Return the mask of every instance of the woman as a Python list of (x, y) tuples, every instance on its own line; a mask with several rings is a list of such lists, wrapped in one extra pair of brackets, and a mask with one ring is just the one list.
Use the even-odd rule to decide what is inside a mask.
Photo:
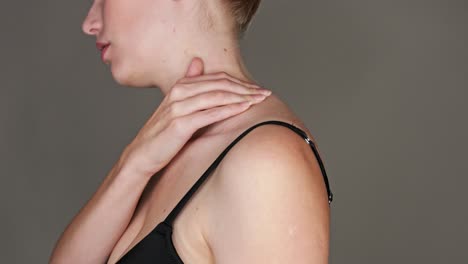
[(258, 263), (327, 263), (329, 244), (329, 204), (331, 197), (323, 165), (314, 147), (310, 133), (294, 113), (276, 96), (256, 84), (243, 63), (238, 43), (250, 22), (259, 4), (259, 0), (95, 0), (82, 26), (84, 32), (95, 37), (104, 62), (109, 65), (113, 76), (119, 84), (135, 87), (158, 87), (165, 96), (160, 105), (131, 142), (87, 204), (80, 210), (58, 240), (50, 259), (51, 263)]

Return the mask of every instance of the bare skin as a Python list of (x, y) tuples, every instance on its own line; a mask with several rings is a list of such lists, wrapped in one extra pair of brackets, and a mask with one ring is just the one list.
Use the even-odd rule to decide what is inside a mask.
[[(140, 241), (154, 229), (158, 223), (164, 220), (177, 203), (229, 143), (250, 126), (266, 120), (278, 120), (292, 123), (306, 132), (313, 141), (310, 133), (305, 126), (285, 103), (273, 94), (262, 102), (255, 105), (243, 113), (219, 122), (231, 129), (218, 134), (206, 136), (201, 135), (196, 139), (187, 143), (184, 147), (165, 168), (161, 173), (151, 179), (146, 188), (128, 228), (124, 233), (112, 251), (108, 263), (114, 263), (134, 247)], [(214, 170), (205, 183), (187, 204), (175, 220), (172, 238), (178, 253), (184, 259), (194, 263), (215, 263), (204, 232), (209, 229), (205, 220), (210, 209), (210, 203), (209, 199), (212, 195), (213, 189), (210, 179), (216, 178), (217, 170)], [(192, 158), (196, 156), (196, 161)]]
[[(133, 87), (158, 87), (166, 97), (134, 139), (125, 149), (116, 164), (93, 196), (67, 227), (58, 242), (51, 256), (51, 263), (114, 263), (130, 250), (163, 220), (182, 197), (228, 144), (249, 127), (261, 121), (280, 120), (293, 124), (310, 134), (290, 109), (274, 95), (250, 105), (245, 104), (262, 92), (250, 84), (256, 83), (244, 65), (232, 23), (233, 19), (219, 0), (195, 1), (161, 1), (95, 0), (82, 26), (84, 32), (106, 47), (103, 57), (117, 83)], [(297, 263), (323, 262), (327, 248), (326, 197), (323, 192), (318, 166), (312, 164), (313, 155), (303, 140), (286, 133), (264, 133), (273, 131), (259, 128), (240, 142), (231, 152), (243, 154), (228, 155), (174, 221), (173, 241), (178, 253), (186, 263), (214, 263), (215, 255), (217, 263), (270, 263), (295, 257)], [(295, 155), (286, 155), (287, 160), (280, 160), (283, 170), (276, 171), (275, 181), (263, 182), (263, 187), (269, 188), (262, 203), (249, 207), (245, 200), (235, 198), (244, 194), (234, 192), (249, 188), (244, 176), (257, 176), (260, 182), (264, 173), (270, 173), (269, 169), (256, 166), (264, 161), (275, 162), (281, 152), (294, 150)], [(234, 233), (224, 236), (224, 230), (216, 223), (237, 224), (233, 230), (258, 230), (257, 226), (245, 224), (250, 222), (236, 217), (246, 215), (252, 208), (257, 214), (253, 217), (263, 217), (275, 211), (273, 217), (282, 221), (271, 221), (269, 228), (244, 242)], [(288, 250), (280, 252), (281, 244), (269, 244), (270, 252), (250, 250), (249, 243), (274, 241), (271, 230), (287, 231), (273, 234), (291, 239)], [(264, 147), (248, 159), (241, 158), (250, 152), (249, 146), (261, 142), (261, 138), (274, 140), (277, 153), (272, 159), (256, 160), (272, 150)], [(270, 195), (280, 193), (287, 198), (282, 205), (291, 209), (288, 219), (284, 218), (281, 210), (275, 210), (276, 199)], [(240, 211), (232, 211), (236, 223), (217, 210), (237, 207)], [(247, 171), (236, 174), (235, 165), (251, 160)], [(203, 67), (189, 65), (188, 72), (185, 66), (195, 57), (203, 58)], [(224, 250), (226, 243), (236, 248), (237, 257)], [(212, 27), (204, 27), (207, 15), (213, 20)], [(250, 188), (250, 195), (254, 200), (257, 189)], [(227, 73), (236, 80), (228, 79), (218, 73)], [(302, 176), (292, 179), (282, 176), (290, 174)], [(263, 131), (257, 139), (255, 135), (259, 129)], [(267, 140), (257, 146), (269, 146)], [(293, 141), (295, 149), (287, 149)], [(249, 174), (251, 168), (256, 172)]]
[[(228, 144), (249, 127), (257, 123), (268, 120), (280, 120), (294, 125), (302, 129), (312, 138), (306, 128), (286, 105), (274, 95), (252, 105), (244, 111), (239, 113), (240, 107), (230, 108), (228, 97), (235, 102), (246, 97), (245, 91), (257, 93), (243, 85), (230, 84), (222, 89), (240, 89), (241, 94), (222, 92), (223, 97), (208, 97), (218, 94), (219, 90), (209, 90), (220, 86), (209, 87), (198, 81), (198, 86), (187, 89), (177, 88), (176, 93), (171, 95), (175, 101), (184, 103), (173, 109), (173, 114), (167, 114), (168, 106), (173, 106), (170, 101), (164, 100), (122, 155), (115, 167), (117, 171), (123, 168), (123, 174), (111, 172), (92, 198), (72, 221), (60, 238), (51, 257), (51, 263), (64, 263), (72, 258), (76, 263), (104, 263), (114, 263), (137, 244), (166, 217), (176, 204)], [(214, 263), (213, 246), (219, 249), (225, 238), (218, 237), (220, 233), (208, 220), (224, 217), (222, 213), (217, 216), (213, 214), (220, 205), (215, 194), (219, 187), (211, 187), (209, 181), (175, 220), (173, 238), (174, 245), (180, 257), (189, 260), (200, 259), (200, 263)], [(322, 230), (318, 236), (320, 245), (326, 245), (328, 238), (327, 215), (321, 215), (319, 219), (313, 219)], [(189, 125), (198, 115), (204, 116), (201, 121), (210, 123), (193, 133)], [(206, 88), (209, 92), (198, 95), (205, 97), (195, 101), (190, 97), (178, 100), (176, 94), (184, 95), (202, 90)], [(210, 179), (216, 179), (226, 175), (231, 175), (231, 179), (236, 179), (235, 170), (226, 170), (219, 176), (216, 170)], [(315, 181), (313, 189), (303, 190), (303, 194), (320, 193), (321, 182)], [(186, 116), (182, 106), (206, 110)], [(173, 124), (158, 132), (155, 137), (150, 132), (168, 122)], [(297, 211), (294, 219), (303, 219), (301, 214), (314, 211), (302, 208)], [(223, 191), (242, 190), (245, 186), (237, 188), (234, 182), (233, 187), (221, 186)], [(182, 117), (177, 116), (175, 120), (184, 120), (176, 124), (167, 120), (182, 112)], [(214, 109), (208, 108), (219, 103), (229, 105)], [(229, 110), (229, 117), (219, 116), (224, 109)], [(321, 258), (325, 256), (326, 248), (320, 246)], [(303, 170), (298, 175), (308, 175), (313, 172)], [(324, 205), (312, 209), (325, 212)], [(217, 258), (225, 258), (229, 254), (217, 254)], [(321, 195), (317, 200), (322, 204), (326, 202)], [(254, 160), (268, 153), (263, 153), (248, 160)], [(294, 147), (306, 149), (306, 144), (301, 144)], [(241, 164), (243, 159), (238, 159), (231, 164)], [(284, 140), (276, 137), (276, 142), (281, 145)], [(274, 135), (266, 135), (257, 139), (274, 137)], [(189, 67), (187, 74), (191, 75), (193, 67)], [(302, 228), (312, 229), (316, 227), (308, 225)], [(240, 198), (235, 201), (248, 204)], [(302, 237), (301, 241), (309, 241), (307, 237)], [(263, 169), (255, 174), (266, 173)], [(215, 122), (211, 118), (222, 118)], [(209, 239), (218, 241), (210, 244)], [(300, 186), (310, 183), (303, 181)], [(296, 150), (299, 160), (303, 160)], [(294, 220), (286, 220), (293, 225)], [(109, 222), (109, 216), (115, 221)], [(151, 144), (155, 139), (158, 144)], [(270, 194), (281, 190), (275, 189)], [(307, 148), (308, 156), (312, 155)], [(292, 164), (296, 160), (288, 160)], [(222, 162), (218, 168), (224, 167)], [(240, 175), (248, 175), (247, 171)], [(315, 168), (314, 175), (318, 178)], [(217, 78), (213, 83), (218, 84)], [(213, 102), (216, 98), (221, 101)], [(254, 145), (256, 140), (249, 143)], [(282, 149), (281, 153), (289, 149)]]

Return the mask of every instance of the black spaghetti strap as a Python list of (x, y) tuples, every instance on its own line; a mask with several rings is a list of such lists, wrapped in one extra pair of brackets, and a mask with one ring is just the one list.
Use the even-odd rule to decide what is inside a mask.
[(229, 145), (225, 149), (209, 167), (190, 189), (177, 204), (173, 210), (169, 214), (163, 222), (171, 226), (176, 216), (177, 216), (184, 206), (196, 191), (204, 181), (210, 174), (218, 165), (230, 149), (247, 134), (256, 127), (267, 124), (273, 124), (280, 125), (288, 127), (304, 138), (311, 148), (318, 161), (326, 187), (328, 195), (328, 201), (330, 206), (333, 199), (333, 194), (330, 188), (327, 175), (322, 161), (319, 155), (314, 143), (310, 140), (305, 132), (299, 128), (291, 124), (282, 121), (274, 120), (270, 120), (256, 124), (249, 128), (240, 135)]

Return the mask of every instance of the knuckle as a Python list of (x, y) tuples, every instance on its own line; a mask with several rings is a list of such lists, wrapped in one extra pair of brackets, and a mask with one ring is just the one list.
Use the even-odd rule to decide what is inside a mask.
[(214, 100), (221, 100), (225, 98), (226, 96), (225, 92), (221, 91), (215, 91), (211, 93), (211, 98), (209, 99)]
[(178, 117), (180, 118), (173, 118), (170, 122), (169, 126), (171, 127), (172, 131), (173, 131), (178, 134), (180, 134), (184, 129), (183, 130), (183, 125), (182, 118)]
[(167, 98), (167, 102), (169, 103), (175, 101), (176, 95), (175, 97), (175, 93), (171, 90), (171, 92), (168, 92), (170, 93), (166, 96)]
[(174, 99), (179, 97), (182, 92), (183, 88), (183, 85), (179, 83), (172, 87), (172, 89), (170, 91), (169, 95), (170, 99)]
[(171, 102), (168, 106), (167, 111), (168, 115), (173, 118), (177, 117), (179, 112), (179, 104), (176, 102)]

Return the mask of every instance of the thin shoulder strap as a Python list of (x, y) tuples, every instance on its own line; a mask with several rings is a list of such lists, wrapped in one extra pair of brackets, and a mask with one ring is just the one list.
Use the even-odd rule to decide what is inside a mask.
[(230, 149), (239, 141), (252, 130), (257, 127), (262, 125), (271, 124), (281, 125), (289, 128), (304, 138), (307, 143), (309, 144), (317, 159), (323, 176), (327, 191), (328, 195), (328, 201), (330, 206), (333, 199), (333, 194), (330, 189), (328, 179), (323, 163), (313, 142), (310, 140), (305, 132), (299, 128), (291, 124), (282, 121), (274, 120), (269, 120), (256, 124), (249, 128), (240, 135), (232, 142), (225, 149), (209, 167), (177, 204), (164, 221), (171, 226), (175, 218), (196, 191), (205, 180), (218, 165)]

